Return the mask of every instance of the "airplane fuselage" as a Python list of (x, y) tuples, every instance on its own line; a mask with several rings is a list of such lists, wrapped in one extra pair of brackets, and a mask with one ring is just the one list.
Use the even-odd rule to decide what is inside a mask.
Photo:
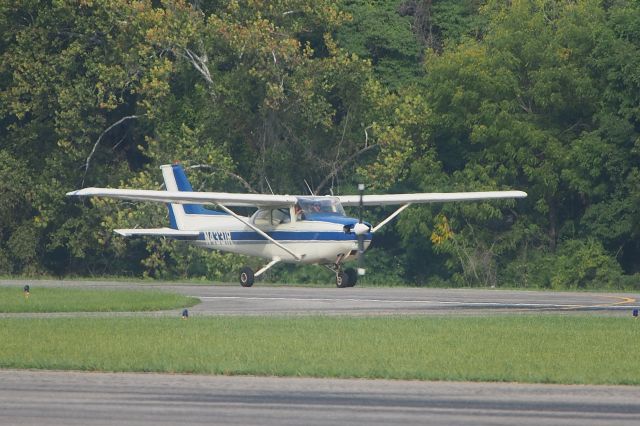
[[(357, 236), (353, 233), (345, 232), (344, 223), (337, 223), (318, 220), (296, 220), (278, 224), (262, 224), (258, 227), (269, 236), (283, 245), (293, 252), (303, 254), (300, 261), (249, 227), (242, 225), (236, 218), (225, 215), (195, 215), (191, 214), (189, 230), (199, 231), (198, 238), (190, 242), (199, 247), (270, 259), (280, 258), (282, 262), (317, 264), (330, 264), (355, 256), (357, 249)], [(370, 245), (372, 234), (367, 234), (364, 239), (365, 249)], [(341, 222), (357, 222), (357, 219), (341, 216)], [(242, 219), (255, 223), (257, 213), (250, 217), (242, 217)]]

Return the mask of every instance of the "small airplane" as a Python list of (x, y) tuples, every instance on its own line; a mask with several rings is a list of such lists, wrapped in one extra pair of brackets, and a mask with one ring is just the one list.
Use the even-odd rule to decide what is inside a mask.
[[(374, 234), (412, 204), (493, 199), (522, 198), (528, 195), (523, 191), (460, 192), (454, 193), (417, 193), (374, 195), (364, 195), (364, 185), (359, 185), (359, 195), (330, 196), (306, 196), (205, 192), (194, 192), (181, 164), (161, 165), (166, 190), (153, 190), (89, 188), (68, 192), (66, 196), (98, 197), (167, 203), (169, 214), (169, 227), (145, 229), (116, 229), (115, 232), (125, 237), (140, 236), (155, 236), (187, 241), (200, 247), (262, 258), (270, 261), (255, 273), (248, 265), (241, 269), (239, 279), (242, 287), (251, 287), (255, 279), (279, 262), (324, 265), (335, 273), (337, 288), (353, 287), (356, 283), (359, 275), (364, 275), (364, 253), (369, 246)], [(398, 209), (375, 227), (361, 219), (363, 206), (400, 205)], [(251, 217), (238, 215), (229, 207), (252, 207), (257, 209)], [(346, 216), (343, 206), (359, 206), (359, 218)], [(358, 259), (358, 269), (343, 267), (345, 261)], [(205, 208), (205, 204), (217, 206), (218, 210)]]

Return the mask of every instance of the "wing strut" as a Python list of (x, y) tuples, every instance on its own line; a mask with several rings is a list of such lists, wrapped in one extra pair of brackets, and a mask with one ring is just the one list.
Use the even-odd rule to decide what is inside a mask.
[(404, 210), (411, 205), (411, 203), (407, 203), (402, 206), (384, 220), (370, 231), (374, 233), (386, 224), (393, 219)]
[(300, 261), (304, 255), (299, 255), (290, 250), (282, 244), (277, 241), (271, 237), (266, 233), (254, 225), (249, 222), (245, 220), (228, 208), (220, 203), (216, 203), (220, 208), (235, 218), (261, 235), (285, 251), (293, 256), (296, 260)]

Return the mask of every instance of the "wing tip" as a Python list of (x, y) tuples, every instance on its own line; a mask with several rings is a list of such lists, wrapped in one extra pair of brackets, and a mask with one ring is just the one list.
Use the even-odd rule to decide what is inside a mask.
[(91, 187), (87, 187), (89, 188), (84, 188), (68, 192), (64, 195), (69, 196), (83, 196), (92, 195), (93, 191), (97, 188)]

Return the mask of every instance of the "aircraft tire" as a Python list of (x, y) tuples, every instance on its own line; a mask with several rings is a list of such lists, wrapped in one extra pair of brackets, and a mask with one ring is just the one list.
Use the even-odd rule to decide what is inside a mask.
[(253, 270), (249, 267), (246, 267), (246, 266), (241, 269), (239, 277), (241, 286), (246, 287), (251, 287), (253, 284), (255, 279)]
[(357, 284), (358, 276), (357, 271), (353, 268), (349, 268), (345, 270), (345, 272), (348, 277), (348, 287), (353, 287)]
[(339, 288), (344, 288), (349, 287), (349, 277), (347, 273), (341, 271), (337, 273), (336, 278), (336, 286)]

